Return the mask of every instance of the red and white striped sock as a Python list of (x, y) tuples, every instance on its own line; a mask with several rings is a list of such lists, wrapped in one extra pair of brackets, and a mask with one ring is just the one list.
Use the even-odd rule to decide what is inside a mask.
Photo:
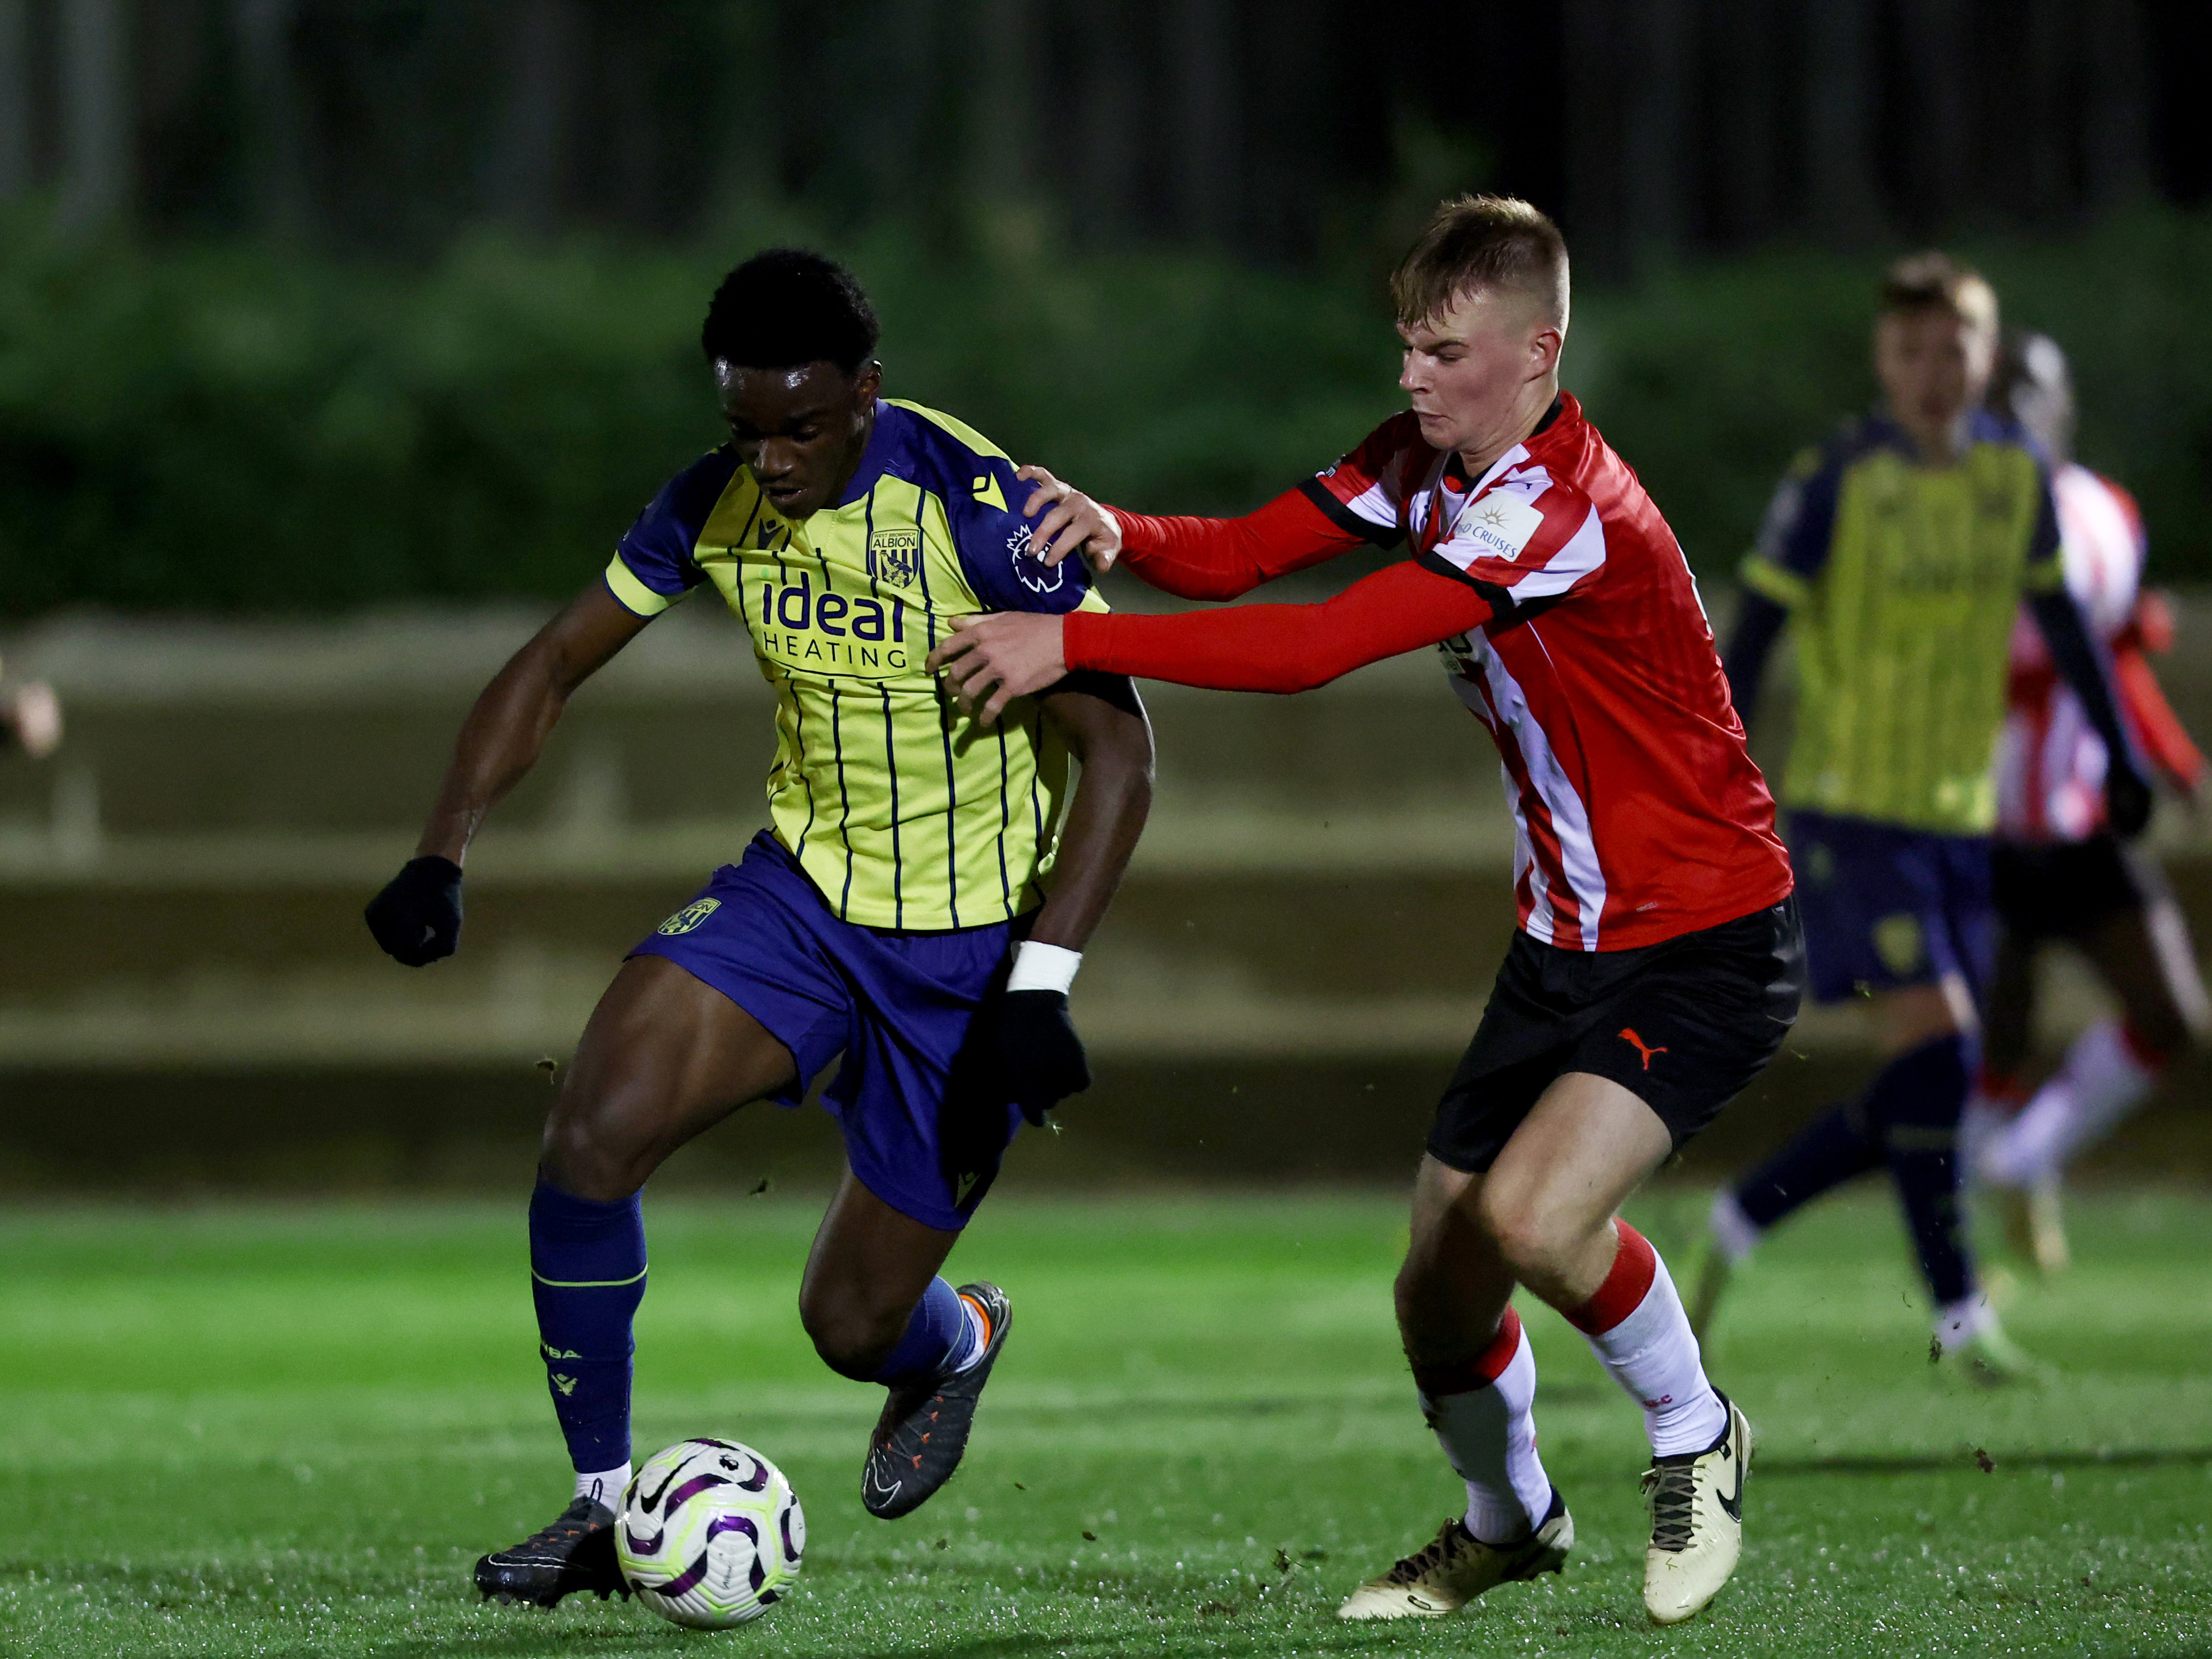
[(2089, 1026), (2071, 1045), (2059, 1071), (2045, 1083), (1990, 1151), (1985, 1162), (1990, 1178), (2003, 1185), (2021, 1188), (2057, 1176), (2076, 1155), (2101, 1139), (2148, 1097), (2167, 1060), (2124, 1021), (2108, 1018)]
[(1717, 1441), (1728, 1424), (1727, 1412), (1704, 1372), (1698, 1344), (1670, 1275), (1649, 1242), (1626, 1222), (1615, 1218), (1618, 1250), (1612, 1267), (1596, 1293), (1582, 1305), (1561, 1311), (1583, 1334), (1604, 1368), (1642, 1406), (1655, 1456), (1703, 1451)]
[(2027, 1101), (2030, 1091), (2016, 1072), (1997, 1070), (1984, 1060), (1978, 1068), (1969, 1102), (1984, 1102), (2008, 1115), (2014, 1115)]
[(1958, 1153), (1962, 1168), (1972, 1179), (1988, 1180), (1989, 1161), (2010, 1133), (2020, 1113), (2029, 1099), (2029, 1091), (2016, 1073), (1997, 1071), (1984, 1061), (1961, 1112), (1958, 1137)]
[(1541, 1521), (1551, 1503), (1551, 1484), (1538, 1456), (1532, 1412), (1536, 1378), (1533, 1353), (1516, 1314), (1509, 1305), (1496, 1338), (1475, 1358), (1450, 1365), (1413, 1365), (1421, 1407), (1450, 1464), (1465, 1483), (1468, 1502), (1464, 1523), (1474, 1536), (1488, 1544), (1507, 1544), (1524, 1540)]

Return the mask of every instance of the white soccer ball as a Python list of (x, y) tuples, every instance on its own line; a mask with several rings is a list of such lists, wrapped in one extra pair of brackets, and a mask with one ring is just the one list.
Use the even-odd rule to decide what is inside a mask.
[(802, 1508), (787, 1478), (770, 1462), (746, 1445), (702, 1437), (673, 1445), (645, 1462), (624, 1492), (617, 1523), (617, 1553), (623, 1576), (642, 1603), (680, 1626), (705, 1629), (726, 1628), (750, 1621), (781, 1598), (799, 1571), (806, 1532)]

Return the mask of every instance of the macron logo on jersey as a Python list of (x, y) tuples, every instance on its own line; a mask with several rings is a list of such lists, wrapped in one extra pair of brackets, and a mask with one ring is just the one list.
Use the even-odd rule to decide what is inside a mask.
[(1464, 508), (1455, 527), (1457, 536), (1474, 547), (1477, 556), (1496, 557), (1509, 562), (1516, 560), (1543, 525), (1543, 515), (1538, 508), (1516, 493), (1500, 489), (1481, 496)]

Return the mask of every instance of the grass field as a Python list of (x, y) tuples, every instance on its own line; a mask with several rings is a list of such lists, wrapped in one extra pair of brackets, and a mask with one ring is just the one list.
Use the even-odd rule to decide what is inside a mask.
[[(566, 1500), (566, 1476), (529, 1328), (519, 1206), (33, 1210), (0, 1224), (0, 1652), (9, 1656), (615, 1655), (666, 1651), (928, 1656), (1396, 1653), (2212, 1653), (2212, 1204), (2172, 1197), (2112, 1198), (2080, 1206), (2075, 1271), (2013, 1302), (2014, 1331), (2062, 1369), (2040, 1391), (1978, 1395), (1936, 1376), (1895, 1220), (1875, 1197), (1821, 1209), (1769, 1249), (1729, 1309), (1711, 1360), (1760, 1431), (1739, 1577), (1697, 1624), (1656, 1632), (1639, 1607), (1641, 1422), (1559, 1319), (1533, 1312), (1546, 1461), (1575, 1510), (1581, 1544), (1564, 1578), (1502, 1589), (1467, 1616), (1433, 1626), (1342, 1627), (1330, 1612), (1352, 1583), (1430, 1534), (1459, 1496), (1413, 1409), (1387, 1313), (1401, 1206), (1381, 1195), (1057, 1203), (1007, 1199), (986, 1208), (955, 1264), (1011, 1287), (1019, 1316), (963, 1474), (928, 1509), (896, 1526), (870, 1521), (858, 1504), (859, 1455), (881, 1395), (822, 1372), (799, 1333), (793, 1301), (815, 1206), (780, 1198), (649, 1206), (654, 1278), (640, 1326), (640, 1451), (698, 1432), (743, 1437), (779, 1461), (803, 1494), (811, 1540), (799, 1593), (759, 1625), (720, 1637), (681, 1633), (632, 1605), (569, 1602), (552, 1613), (479, 1605), (467, 1578), (472, 1558), (542, 1523)], [(1639, 1212), (1662, 1248), (1683, 1237), (1701, 1206), (1689, 1194)]]

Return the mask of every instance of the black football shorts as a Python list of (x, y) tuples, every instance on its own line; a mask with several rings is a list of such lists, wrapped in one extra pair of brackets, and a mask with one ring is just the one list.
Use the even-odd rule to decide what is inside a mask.
[(1481, 1022), (1439, 1105), (1427, 1148), (1442, 1164), (1467, 1173), (1485, 1172), (1553, 1081), (1566, 1072), (1590, 1073), (1616, 1081), (1644, 1100), (1666, 1125), (1676, 1150), (1702, 1129), (1771, 1060), (1797, 1017), (1805, 977), (1802, 934), (1794, 897), (1769, 908), (1650, 946), (1617, 951), (1586, 951), (1551, 946), (1516, 931)]
[(2168, 893), (2161, 872), (2148, 855), (2105, 833), (2078, 842), (2028, 842), (1999, 840), (1991, 844), (1992, 896), (1998, 918), (2007, 932), (2021, 943), (2082, 939), (2114, 913), (2147, 910)]

